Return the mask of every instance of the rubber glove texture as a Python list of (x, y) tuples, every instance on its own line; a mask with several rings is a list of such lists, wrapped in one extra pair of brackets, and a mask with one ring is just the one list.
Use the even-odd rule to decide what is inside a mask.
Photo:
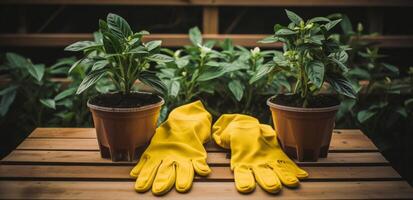
[(202, 144), (210, 140), (210, 135), (212, 119), (211, 115), (206, 111), (200, 100), (192, 103), (181, 106), (173, 110), (169, 115), (168, 119), (157, 128), (149, 146), (142, 155), (138, 163), (131, 171), (130, 175), (137, 178), (135, 188), (136, 192), (145, 192), (152, 188), (152, 193), (156, 195), (162, 195), (168, 192), (174, 185), (178, 192), (186, 192), (191, 188), (195, 171), (199, 175), (204, 176), (208, 175), (211, 171), (206, 162), (207, 153)]
[(272, 193), (276, 193), (280, 191), (283, 184), (289, 187), (297, 187), (299, 184), (299, 179), (308, 177), (308, 173), (301, 169), (283, 152), (278, 143), (276, 133), (272, 127), (268, 125), (260, 124), (258, 120), (250, 116), (238, 114), (225, 114), (220, 117), (213, 126), (213, 137), (216, 143), (220, 146), (227, 149), (231, 149), (231, 169), (234, 173), (235, 184), (238, 191), (244, 193), (252, 192), (256, 186), (256, 182), (266, 191)]

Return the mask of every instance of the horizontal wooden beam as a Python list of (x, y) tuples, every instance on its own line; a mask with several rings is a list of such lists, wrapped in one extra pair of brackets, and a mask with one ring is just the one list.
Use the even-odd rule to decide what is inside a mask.
[[(92, 34), (75, 33), (77, 34), (0, 34), (0, 46), (15, 47), (61, 47), (66, 46), (77, 41), (86, 40), (92, 40)], [(235, 44), (250, 47), (255, 47), (255, 46), (271, 48), (279, 48), (283, 45), (281, 43), (267, 44), (256, 43), (258, 41), (267, 36), (268, 35), (256, 34), (204, 34), (204, 38), (207, 40), (217, 40), (221, 41), (228, 37), (233, 40)], [(413, 48), (413, 36), (407, 35), (394, 35), (392, 36), (365, 36), (360, 39), (377, 43), (379, 47), (388, 48)], [(162, 40), (163, 42), (162, 46), (167, 47), (179, 47), (190, 44), (190, 42), (187, 34), (152, 34), (143, 38), (148, 41), (153, 40)]]
[[(0, 46), (11, 46), (30, 47), (28, 46), (37, 47), (60, 47), (68, 45), (77, 41), (86, 40), (91, 40), (93, 36), (90, 34), (85, 34), (81, 33), (79, 34), (0, 34)], [(233, 34), (229, 35), (217, 34), (204, 34), (204, 39), (209, 40), (224, 40), (225, 38), (229, 38), (233, 39), (234, 43), (238, 45), (253, 47), (253, 46), (274, 47), (281, 47), (281, 44), (261, 44), (257, 43), (257, 41), (267, 36), (265, 35), (255, 35)], [(167, 47), (178, 47), (190, 44), (190, 42), (187, 34), (152, 34), (148, 36), (145, 36), (144, 40), (150, 41), (151, 40), (163, 40), (162, 46)]]
[(413, 2), (410, 0), (303, 0), (262, 0), (258, 1), (250, 0), (1, 0), (0, 4), (27, 5), (141, 5), (171, 6), (290, 6), (309, 7), (313, 6), (326, 7), (332, 7), (336, 6), (343, 7), (366, 7), (375, 6), (388, 7), (409, 6), (413, 6)]

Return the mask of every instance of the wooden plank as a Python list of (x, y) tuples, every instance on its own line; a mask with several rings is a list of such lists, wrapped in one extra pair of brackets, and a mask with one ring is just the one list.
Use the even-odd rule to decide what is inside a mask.
[(202, 30), (204, 34), (218, 34), (219, 32), (219, 11), (218, 7), (213, 7), (207, 6), (203, 8), (203, 30)]
[[(241, 194), (237, 192), (232, 182), (206, 182), (194, 183), (190, 192), (186, 194), (177, 193), (174, 189), (162, 198), (185, 200), (202, 199), (252, 199), (299, 199), (303, 198), (308, 199), (409, 199), (413, 198), (413, 190), (405, 181), (388, 181), (382, 182), (368, 181), (366, 182), (302, 182), (299, 189), (291, 189), (284, 187), (281, 193), (275, 195), (268, 193), (257, 187), (254, 193), (248, 194)], [(160, 199), (150, 192), (142, 193), (136, 193), (133, 188), (134, 182), (109, 182), (67, 181), (8, 181), (0, 181), (0, 199), (114, 199)]]
[(58, 127), (60, 128), (37, 128), (27, 137), (30, 138), (69, 138), (74, 139), (79, 138), (88, 139), (95, 139), (96, 137), (96, 133), (94, 128), (62, 128)]
[[(9, 163), (21, 164), (26, 163), (39, 164), (43, 164), (47, 163), (52, 164), (85, 164), (108, 165), (133, 165), (137, 162), (113, 162), (108, 159), (104, 159), (100, 157), (100, 153), (97, 151), (42, 151), (20, 150), (15, 150), (3, 159), (0, 163)], [(316, 162), (298, 162), (298, 164), (303, 166), (346, 165), (387, 165), (388, 161), (378, 152), (371, 152), (367, 153), (329, 153), (327, 158), (321, 158)], [(228, 166), (230, 162), (226, 153), (218, 152), (212, 152), (208, 154), (207, 162), (211, 165), (223, 165)]]
[[(30, 136), (16, 148), (20, 150), (99, 150), (97, 144), (95, 130), (92, 128), (36, 128)], [(353, 130), (334, 130), (330, 147), (330, 152), (345, 152), (378, 151), (377, 147), (360, 131), (352, 129)], [(207, 152), (208, 151), (220, 152), (225, 151), (212, 142), (206, 145)]]
[[(67, 33), (54, 34), (50, 33), (48, 34), (0, 34), (0, 46), (32, 47), (63, 47), (78, 41), (85, 40), (92, 40), (92, 34), (76, 33), (71, 34)], [(256, 43), (268, 35), (254, 34), (204, 34), (205, 40), (217, 40), (221, 41), (227, 38), (233, 39), (234, 44), (249, 47), (253, 47), (257, 46), (267, 48), (282, 48), (282, 43), (266, 44)], [(385, 48), (409, 48), (413, 47), (413, 36), (407, 35), (393, 35), (389, 36), (365, 36), (360, 39), (378, 43), (377, 46)], [(190, 44), (190, 42), (187, 34), (152, 34), (143, 38), (147, 41), (154, 40), (163, 40), (162, 46), (166, 47), (179, 47)]]
[(381, 35), (379, 36), (364, 36), (360, 38), (361, 40), (374, 43), (379, 47), (386, 48), (409, 48), (413, 47), (413, 36), (409, 35)]
[(412, 6), (413, 2), (408, 0), (394, 0), (390, 1), (382, 0), (333, 0), (335, 1), (327, 0), (304, 0), (306, 1), (300, 0), (262, 0), (258, 1), (246, 0), (214, 0), (214, 5), (227, 6), (282, 6), (313, 7), (313, 6), (326, 7), (335, 6), (340, 7), (354, 7), (384, 6), (388, 7), (401, 6)]
[[(0, 46), (10, 46), (25, 47), (29, 46), (34, 47), (61, 47), (66, 46), (75, 42), (83, 40), (92, 40), (92, 34), (75, 33), (77, 34), (0, 34)], [(279, 48), (283, 45), (281, 43), (269, 44), (260, 44), (256, 42), (262, 39), (268, 35), (253, 35), (233, 34), (229, 35), (219, 34), (204, 34), (204, 40), (224, 40), (225, 38), (229, 38), (233, 39), (234, 44), (250, 47), (260, 46), (261, 47), (274, 47)], [(162, 47), (179, 47), (190, 44), (189, 38), (187, 34), (150, 34), (152, 35), (145, 36), (144, 40), (148, 41), (153, 40), (162, 40)]]
[(13, 4), (17, 5), (21, 4), (26, 5), (130, 5), (151, 6), (193, 6), (206, 5), (211, 4), (212, 0), (192, 0), (188, 1), (182, 0), (1, 0), (0, 4)]
[(180, 0), (1, 0), (0, 4), (9, 4), (40, 5), (146, 5), (169, 6), (200, 6), (204, 5), (225, 6), (291, 6), (308, 7), (312, 6), (329, 7), (334, 7), (338, 6), (343, 7), (355, 7), (384, 6), (388, 7), (405, 6), (412, 6), (412, 2), (408, 0), (391, 0), (393, 1), (385, 0), (337, 0), (333, 1), (329, 0), (304, 0), (306, 1), (298, 0), (262, 0), (258, 1), (246, 0), (192, 0), (188, 1)]
[[(114, 181), (128, 180), (132, 181), (136, 179), (129, 176), (129, 173), (134, 166), (73, 166), (51, 165), (0, 165), (0, 179), (27, 180), (98, 180), (102, 181), (107, 180), (116, 180)], [(345, 181), (388, 180), (401, 180), (400, 176), (391, 166), (377, 166), (341, 167), (313, 167), (303, 167), (310, 175), (305, 181)], [(212, 173), (207, 177), (196, 176), (194, 181), (233, 181), (233, 175), (229, 167), (215, 166), (211, 167)]]

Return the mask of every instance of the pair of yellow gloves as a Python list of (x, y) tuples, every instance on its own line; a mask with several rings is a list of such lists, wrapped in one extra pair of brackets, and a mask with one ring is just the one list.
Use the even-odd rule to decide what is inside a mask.
[[(210, 137), (212, 118), (199, 100), (192, 103), (184, 105), (173, 110), (166, 121), (158, 128), (149, 146), (142, 155), (140, 161), (131, 171), (130, 175), (137, 178), (135, 190), (139, 192), (146, 192), (151, 188), (154, 195), (162, 195), (169, 191), (175, 185), (177, 192), (186, 192), (191, 188), (195, 171), (198, 175), (207, 176), (211, 171), (206, 162), (207, 153), (203, 145)], [(252, 192), (256, 186), (256, 181), (267, 192), (274, 193), (279, 192), (283, 184), (290, 187), (298, 186), (300, 178), (306, 178), (308, 174), (287, 157), (281, 149), (278, 143), (275, 131), (268, 125), (260, 124), (258, 120), (250, 116), (238, 114), (226, 114), (221, 116), (213, 126), (213, 138), (218, 145), (227, 149), (231, 149), (231, 169), (234, 173), (235, 184), (238, 191), (244, 193)]]

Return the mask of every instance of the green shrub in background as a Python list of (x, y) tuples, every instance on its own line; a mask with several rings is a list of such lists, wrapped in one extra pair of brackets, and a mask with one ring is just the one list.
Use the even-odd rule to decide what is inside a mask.
[[(381, 61), (386, 56), (379, 53), (379, 48), (374, 47), (374, 43), (360, 40), (363, 35), (363, 26), (359, 23), (354, 31), (353, 26), (348, 17), (338, 14), (330, 16), (343, 18), (341, 25), (344, 34), (337, 35), (343, 43), (348, 44), (350, 48), (348, 65), (351, 69), (344, 75), (352, 81), (353, 85), (358, 91), (357, 100), (349, 99), (343, 100), (336, 119), (336, 127), (341, 128), (360, 128), (366, 135), (370, 137), (380, 150), (402, 176), (412, 182), (413, 178), (413, 174), (410, 169), (413, 168), (411, 161), (413, 158), (413, 151), (412, 147), (413, 135), (411, 134), (413, 117), (413, 69), (411, 66), (406, 73), (409, 77), (403, 77), (399, 69), (395, 66)], [(375, 32), (367, 35), (372, 36), (377, 35)]]
[(264, 121), (269, 122), (269, 111), (265, 105), (266, 99), (272, 95), (281, 91), (282, 90), (287, 91), (291, 91), (291, 75), (286, 73), (271, 73), (266, 77), (251, 83), (250, 80), (258, 73), (262, 73), (262, 70), (268, 69), (269, 65), (271, 65), (271, 59), (278, 51), (262, 50), (258, 47), (249, 50), (240, 46), (234, 46), (231, 40), (227, 39), (220, 44), (220, 48), (222, 49), (220, 56), (220, 61), (224, 66), (237, 68), (235, 70), (227, 73), (218, 80), (221, 86), (221, 87), (216, 88), (217, 91), (214, 97), (220, 99), (220, 101), (214, 101), (211, 99), (209, 104), (213, 105), (217, 111), (218, 115), (226, 113), (240, 113), (252, 115)]
[[(193, 101), (195, 99), (203, 99), (212, 113), (216, 110), (214, 105), (209, 105), (207, 99), (202, 98), (206, 96), (211, 96), (217, 92), (217, 88), (221, 87), (217, 80), (227, 73), (238, 70), (237, 65), (227, 65), (220, 61), (221, 55), (219, 51), (212, 49), (216, 42), (214, 41), (203, 41), (201, 31), (196, 27), (189, 30), (189, 37), (191, 44), (175, 51), (176, 52), (166, 49), (162, 50), (174, 58), (174, 62), (163, 63), (157, 66), (159, 71), (157, 75), (158, 75), (168, 88), (168, 92), (165, 98), (166, 100), (166, 104), (161, 113), (161, 119), (164, 119), (167, 113), (177, 106)], [(215, 99), (214, 102), (218, 102), (223, 99)]]
[[(32, 131), (34, 127), (50, 126), (54, 114), (53, 110), (46, 107), (56, 107), (55, 102), (48, 101), (56, 95), (61, 87), (61, 85), (51, 80), (53, 76), (66, 75), (66, 68), (71, 63), (73, 59), (62, 59), (52, 66), (47, 67), (43, 64), (33, 64), (31, 60), (14, 53), (6, 53), (4, 57), (5, 62), (0, 67), (2, 73), (8, 73), (9, 83), (0, 86), (0, 110), (1, 148), (9, 149), (14, 147)], [(3, 154), (7, 151), (2, 149), (0, 153)]]

